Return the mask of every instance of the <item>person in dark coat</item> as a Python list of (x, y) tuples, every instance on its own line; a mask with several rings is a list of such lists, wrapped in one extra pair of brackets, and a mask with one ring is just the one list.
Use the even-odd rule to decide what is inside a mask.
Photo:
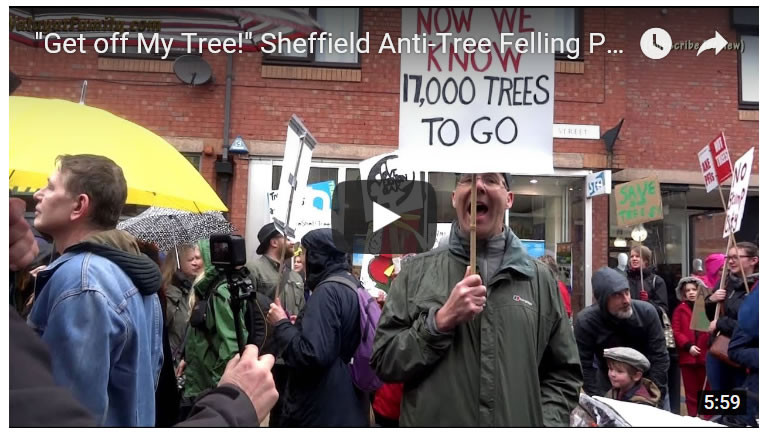
[[(739, 311), (740, 324), (734, 331), (728, 349), (729, 358), (747, 369), (747, 376), (743, 384), (744, 389), (758, 396), (759, 380), (759, 358), (758, 354), (759, 336), (758, 314), (759, 304), (759, 291), (755, 288), (745, 299)], [(758, 402), (748, 399), (745, 420), (748, 426), (759, 427), (755, 420), (758, 416)]]
[(613, 269), (602, 267), (592, 277), (592, 284), (597, 302), (581, 311), (577, 316), (574, 325), (574, 331), (584, 376), (583, 390), (589, 395), (603, 396), (610, 388), (607, 363), (603, 356), (604, 349), (616, 347), (630, 347), (642, 353), (652, 365), (644, 376), (659, 386), (662, 395), (666, 394), (667, 375), (669, 360), (662, 324), (654, 307), (647, 302), (631, 299), (628, 282), (622, 274)]
[[(746, 242), (738, 242), (737, 248), (733, 247), (728, 250), (729, 270), (724, 290), (720, 289), (721, 279), (716, 285), (712, 294), (706, 297), (706, 315), (711, 322), (709, 346), (711, 346), (718, 334), (731, 338), (738, 324), (738, 312), (746, 295), (746, 290), (742, 274), (746, 275), (749, 289), (758, 281), (758, 249), (754, 244)], [(706, 368), (710, 385), (712, 390), (729, 390), (742, 385), (746, 375), (744, 369), (726, 364), (709, 353), (706, 360)], [(719, 319), (714, 319), (717, 304), (722, 304)]]
[(356, 389), (352, 381), (348, 364), (356, 351), (361, 339), (360, 322), (360, 309), (356, 292), (341, 283), (323, 281), (331, 276), (340, 276), (357, 283), (348, 270), (346, 253), (335, 246), (330, 229), (320, 229), (309, 232), (302, 239), (302, 245), (305, 252), (306, 286), (312, 293), (304, 308), (299, 314), (294, 325), (290, 322), (277, 299), (270, 307), (267, 318), (274, 328), (275, 344), (289, 371), (283, 405), (281, 427), (369, 427), (368, 396)]
[(649, 266), (652, 255), (650, 249), (644, 246), (636, 246), (631, 249), (629, 262), (629, 266), (626, 273), (628, 279), (631, 298), (648, 302), (654, 306), (660, 315), (659, 307), (667, 314), (669, 313), (668, 300), (668, 296), (666, 284), (662, 277), (658, 276), (654, 267)]

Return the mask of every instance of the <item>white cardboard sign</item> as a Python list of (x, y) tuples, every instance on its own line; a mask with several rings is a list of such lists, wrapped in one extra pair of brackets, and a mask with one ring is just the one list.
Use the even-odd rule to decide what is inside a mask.
[[(404, 8), (402, 14), (402, 39), (425, 34), (428, 43), (420, 52), (412, 48), (401, 53), (399, 137), (400, 153), (405, 163), (422, 170), (452, 172), (518, 172), (550, 175), (553, 171), (554, 53), (539, 48), (544, 34), (554, 34), (554, 10), (544, 8)], [(483, 52), (479, 49), (469, 50), (462, 41), (466, 38), (485, 41)], [(447, 33), (451, 36), (438, 36)]]
[(750, 177), (753, 166), (754, 148), (750, 148), (741, 158), (737, 160), (734, 166), (732, 183), (727, 208), (727, 215), (724, 228), (723, 238), (726, 238), (732, 233), (738, 232), (741, 227)]
[[(293, 240), (296, 224), (291, 221), (300, 206), (298, 197), (304, 195), (303, 189), (307, 188), (307, 181), (312, 158), (312, 154), (316, 141), (302, 123), (297, 116), (293, 115), (288, 124), (284, 160), (278, 191), (278, 198), (274, 206), (273, 220), (278, 230)], [(290, 209), (290, 195), (292, 197)], [(291, 193), (294, 186), (294, 194)]]

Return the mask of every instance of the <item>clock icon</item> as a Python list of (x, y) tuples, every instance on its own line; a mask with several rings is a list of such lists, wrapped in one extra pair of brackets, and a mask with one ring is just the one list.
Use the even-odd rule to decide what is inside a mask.
[(657, 28), (651, 28), (644, 32), (640, 41), (640, 46), (644, 55), (651, 59), (657, 60), (665, 57), (670, 53), (673, 44), (672, 39), (669, 33), (663, 29), (655, 27)]

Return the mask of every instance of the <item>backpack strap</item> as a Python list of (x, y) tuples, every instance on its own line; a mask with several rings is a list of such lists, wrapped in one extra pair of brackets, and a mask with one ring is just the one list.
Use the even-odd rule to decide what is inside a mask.
[(318, 284), (318, 287), (328, 282), (335, 282), (343, 285), (351, 289), (356, 290), (358, 289), (358, 285), (352, 282), (348, 278), (338, 275), (334, 275), (325, 279)]

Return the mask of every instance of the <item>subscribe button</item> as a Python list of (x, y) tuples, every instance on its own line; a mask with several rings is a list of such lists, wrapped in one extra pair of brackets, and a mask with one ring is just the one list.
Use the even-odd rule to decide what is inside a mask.
[(437, 208), (434, 188), (427, 182), (419, 181), (358, 180), (339, 183), (335, 189), (332, 198), (332, 227), (335, 245), (343, 245), (351, 253), (380, 254), (397, 254), (420, 253), (432, 249), (435, 241), (437, 222)]

